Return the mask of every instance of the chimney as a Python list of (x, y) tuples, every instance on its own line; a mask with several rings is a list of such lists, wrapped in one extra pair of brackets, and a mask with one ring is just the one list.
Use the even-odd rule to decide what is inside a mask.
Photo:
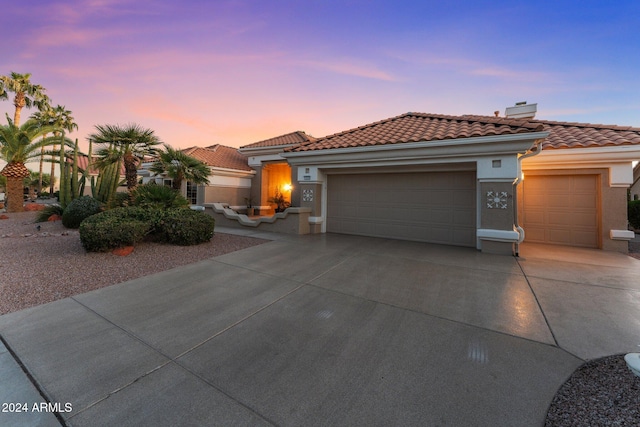
[(514, 107), (507, 107), (505, 111), (505, 115), (507, 118), (522, 119), (533, 119), (537, 111), (537, 103), (532, 104), (528, 104), (524, 101), (516, 103)]

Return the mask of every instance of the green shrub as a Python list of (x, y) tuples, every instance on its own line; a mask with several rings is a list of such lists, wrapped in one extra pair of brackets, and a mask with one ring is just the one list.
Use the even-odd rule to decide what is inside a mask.
[(194, 245), (206, 242), (212, 238), (214, 231), (215, 222), (214, 218), (207, 214), (189, 209), (184, 208), (166, 210), (161, 220), (155, 224), (157, 240), (168, 243), (183, 246)]
[(70, 228), (78, 228), (83, 220), (94, 214), (101, 212), (102, 208), (102, 204), (97, 200), (90, 196), (82, 196), (71, 201), (64, 210), (62, 217), (62, 222), (65, 227)]
[(153, 183), (137, 186), (133, 193), (133, 205), (143, 207), (149, 208), (166, 209), (184, 207), (189, 206), (189, 201), (181, 195), (175, 190), (167, 186), (158, 185)]
[(63, 210), (61, 206), (57, 204), (53, 204), (45, 206), (45, 208), (37, 212), (36, 218), (36, 222), (44, 222), (48, 221), (49, 217), (53, 215), (58, 215), (62, 216)]
[(127, 192), (117, 192), (113, 195), (113, 199), (110, 201), (109, 206), (112, 210), (112, 208), (121, 207), (125, 207), (130, 205), (130, 200), (129, 193)]
[(215, 222), (212, 216), (186, 208), (179, 208), (166, 210), (145, 208), (134, 206), (111, 209), (89, 217), (80, 224), (80, 237), (83, 247), (88, 251), (99, 252), (111, 250), (118, 247), (134, 245), (148, 238), (160, 242), (185, 246), (198, 244), (209, 241), (213, 235)]
[(131, 246), (144, 240), (151, 230), (151, 222), (148, 218), (148, 214), (145, 210), (137, 208), (125, 207), (127, 208), (116, 208), (94, 215), (82, 222), (79, 230), (81, 242), (83, 246), (87, 251), (94, 252), (102, 252), (125, 246)]
[(635, 229), (640, 229), (640, 200), (633, 200), (628, 202), (628, 220), (631, 226)]

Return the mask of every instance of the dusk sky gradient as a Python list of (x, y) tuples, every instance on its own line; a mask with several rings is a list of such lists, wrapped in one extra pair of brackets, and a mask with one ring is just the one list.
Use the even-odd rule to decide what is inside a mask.
[[(636, 0), (594, 1), (480, 1), (319, 1), (93, 0), (39, 1), (5, 2), (2, 8), (0, 74), (32, 73), (32, 82), (43, 85), (54, 103), (71, 110), (80, 128), (69, 136), (83, 142), (97, 124), (137, 123), (156, 132), (163, 141), (175, 147), (206, 146), (218, 143), (236, 147), (298, 130), (320, 137), (411, 111), (442, 114), (492, 114), (519, 101), (538, 102), (538, 119), (640, 126), (640, 2)], [(0, 102), (0, 113), (14, 115), (11, 100)], [(34, 109), (22, 112), (25, 121)]]

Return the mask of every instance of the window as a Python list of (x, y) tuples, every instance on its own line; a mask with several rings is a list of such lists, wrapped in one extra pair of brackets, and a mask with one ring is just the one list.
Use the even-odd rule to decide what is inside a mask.
[(192, 204), (197, 204), (197, 186), (191, 182), (187, 180), (186, 197), (188, 201)]
[(164, 179), (163, 181), (163, 185), (165, 186), (172, 187), (172, 179)]

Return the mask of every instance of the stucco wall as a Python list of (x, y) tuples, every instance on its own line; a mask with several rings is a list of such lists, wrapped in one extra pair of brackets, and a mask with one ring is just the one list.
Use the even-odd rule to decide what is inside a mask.
[[(480, 228), (486, 229), (505, 230), (513, 230), (514, 221), (513, 196), (513, 187), (512, 183), (504, 182), (480, 182), (480, 201), (481, 221)], [(508, 196), (503, 200), (507, 208), (502, 208), (502, 203), (489, 203), (487, 193), (490, 192), (494, 195), (500, 196), (503, 191)]]
[[(206, 186), (202, 187), (204, 191), (203, 192), (199, 191), (199, 195), (198, 199), (200, 204), (209, 203), (227, 203), (232, 206), (246, 206), (245, 198), (249, 197), (250, 192), (250, 188), (219, 187), (217, 186)], [(200, 201), (200, 194), (204, 193), (204, 200)]]

